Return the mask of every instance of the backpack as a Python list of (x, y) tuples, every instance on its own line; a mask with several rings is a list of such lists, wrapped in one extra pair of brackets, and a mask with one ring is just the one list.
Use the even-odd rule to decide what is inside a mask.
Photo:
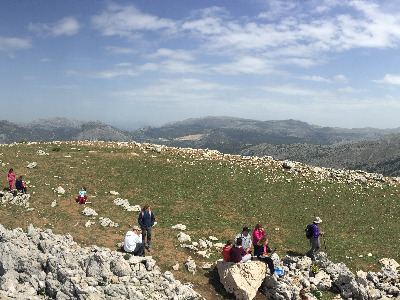
[(306, 237), (309, 239), (313, 236), (313, 224), (310, 224), (309, 226), (308, 224), (305, 230)]
[[(142, 221), (144, 216), (144, 211), (143, 210), (141, 214), (142, 216)], [(151, 211), (149, 211), (149, 214), (151, 218)]]

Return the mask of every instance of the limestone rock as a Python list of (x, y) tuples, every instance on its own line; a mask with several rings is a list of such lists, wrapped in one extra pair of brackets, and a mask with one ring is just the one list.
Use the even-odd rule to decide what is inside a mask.
[(37, 165), (37, 163), (35, 162), (31, 162), (33, 163), (29, 163), (27, 166), (27, 168), (32, 169), (36, 167)]
[(244, 263), (236, 263), (226, 262), (221, 259), (217, 261), (217, 268), (221, 283), (224, 285), (225, 290), (229, 293), (233, 293), (237, 299), (253, 299), (261, 285), (265, 277), (266, 267), (265, 263), (258, 261), (248, 261)]
[(88, 216), (96, 216), (98, 215), (96, 211), (93, 209), (89, 207), (85, 207), (83, 211), (82, 212), (83, 215)]
[(138, 205), (131, 206), (128, 200), (128, 199), (117, 198), (113, 201), (116, 205), (121, 206), (127, 211), (134, 211), (139, 212), (141, 211), (141, 207)]
[(54, 192), (55, 192), (59, 194), (65, 194), (65, 189), (60, 186), (56, 188), (55, 187)]
[(192, 273), (193, 274), (197, 273), (196, 272), (196, 264), (194, 260), (189, 256), (185, 262), (184, 264), (188, 271)]
[(182, 232), (180, 232), (177, 236), (180, 243), (181, 241), (181, 243), (189, 241), (190, 243), (191, 239), (189, 235)]
[(181, 224), (177, 224), (171, 227), (173, 229), (177, 229), (182, 231), (186, 230), (186, 225)]
[(101, 226), (106, 227), (117, 227), (120, 225), (117, 223), (112, 221), (108, 218), (104, 217), (99, 217), (99, 222)]

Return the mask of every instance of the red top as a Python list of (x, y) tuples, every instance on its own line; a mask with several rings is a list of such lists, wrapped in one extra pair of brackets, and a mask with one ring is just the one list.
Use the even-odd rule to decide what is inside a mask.
[(224, 246), (221, 253), (222, 253), (222, 254), (224, 261), (229, 262), (231, 261), (230, 252), (230, 251), (232, 247), (230, 245), (229, 247), (225, 246)]

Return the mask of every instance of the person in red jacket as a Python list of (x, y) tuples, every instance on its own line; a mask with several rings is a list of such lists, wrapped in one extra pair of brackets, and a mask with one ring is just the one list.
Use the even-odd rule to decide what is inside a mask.
[(224, 261), (229, 262), (231, 261), (230, 252), (230, 251), (232, 247), (232, 240), (228, 240), (226, 244), (223, 248), (221, 253), (223, 257)]

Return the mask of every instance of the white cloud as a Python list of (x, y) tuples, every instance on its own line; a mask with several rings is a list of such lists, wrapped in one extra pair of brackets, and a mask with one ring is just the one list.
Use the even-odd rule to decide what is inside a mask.
[(313, 75), (311, 76), (308, 75), (304, 76), (299, 77), (304, 80), (318, 82), (329, 83), (332, 81), (329, 79), (325, 78), (321, 76)]
[(209, 68), (218, 73), (231, 75), (242, 74), (265, 74), (274, 72), (273, 66), (273, 62), (269, 61), (270, 60), (255, 57), (247, 56), (243, 56), (232, 62), (226, 63), (217, 64)]
[(50, 23), (30, 23), (28, 27), (29, 30), (41, 36), (53, 36), (55, 37), (65, 35), (69, 36), (77, 34), (79, 32), (80, 26), (79, 22), (75, 18), (71, 17), (65, 17), (57, 22), (49, 24)]
[(106, 49), (106, 51), (112, 54), (136, 54), (138, 51), (132, 48), (127, 48), (115, 46), (108, 46), (104, 48)]
[(116, 35), (127, 37), (136, 38), (141, 35), (137, 35), (137, 31), (152, 31), (165, 30), (171, 32), (176, 30), (176, 25), (174, 21), (170, 19), (162, 18), (143, 13), (133, 5), (129, 6), (121, 6), (113, 4), (110, 4), (102, 14), (92, 17), (91, 21), (93, 26), (97, 29), (101, 31), (102, 34), (107, 36)]
[(25, 39), (13, 37), (1, 37), (0, 35), (0, 51), (11, 52), (13, 51), (27, 49), (31, 47), (31, 42), (29, 39)]
[(171, 59), (177, 60), (190, 61), (195, 59), (195, 58), (192, 52), (185, 50), (180, 49), (176, 49), (158, 48), (156, 52), (145, 56), (147, 58), (152, 59), (162, 57), (167, 57)]
[(400, 85), (400, 74), (386, 74), (383, 79), (379, 80), (374, 80), (374, 82), (379, 83), (394, 85)]
[(293, 84), (283, 84), (285, 85), (269, 86), (265, 86), (260, 88), (262, 89), (271, 92), (287, 95), (296, 96), (320, 96), (325, 95), (330, 92), (312, 89), (309, 89), (297, 86)]
[(342, 74), (339, 74), (334, 77), (335, 81), (346, 83), (350, 80), (346, 77), (346, 76)]

